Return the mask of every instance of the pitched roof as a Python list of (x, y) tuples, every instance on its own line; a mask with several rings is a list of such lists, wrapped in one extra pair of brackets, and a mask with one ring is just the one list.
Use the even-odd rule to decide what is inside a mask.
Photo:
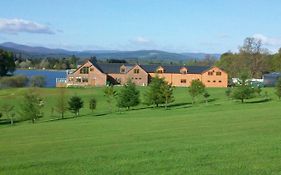
[(201, 74), (202, 72), (207, 70), (211, 68), (212, 67), (206, 66), (186, 66), (170, 65), (140, 65), (146, 72), (151, 73), (156, 72), (157, 68), (160, 66), (164, 68), (164, 72), (167, 73), (180, 73), (181, 68), (183, 68), (183, 67), (187, 69), (189, 74)]
[[(152, 73), (156, 72), (157, 68), (161, 66), (162, 67), (164, 68), (164, 72), (167, 73), (180, 73), (181, 68), (183, 68), (183, 67), (187, 69), (189, 74), (200, 74), (205, 71), (211, 68), (212, 67), (206, 66), (188, 66), (170, 65), (138, 65), (148, 73)], [(134, 64), (120, 63), (101, 63), (91, 62), (94, 66), (98, 68), (101, 72), (106, 73), (120, 73), (120, 68), (123, 64), (127, 68), (125, 74), (135, 66)]]
[[(127, 67), (125, 68), (127, 68), (125, 73), (127, 72), (131, 69), (132, 69), (134, 65), (133, 64), (117, 63), (97, 63), (97, 66), (101, 69), (103, 73), (120, 73), (120, 67), (123, 65)], [(95, 64), (94, 66), (96, 66)]]

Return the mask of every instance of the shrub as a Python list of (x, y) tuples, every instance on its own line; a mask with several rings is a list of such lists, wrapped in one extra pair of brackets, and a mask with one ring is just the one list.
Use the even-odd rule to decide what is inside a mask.
[(27, 77), (22, 75), (17, 75), (19, 76), (2, 77), (0, 80), (0, 87), (4, 88), (17, 87), (23, 87), (27, 86), (28, 82), (28, 78)]
[(46, 85), (46, 81), (44, 76), (32, 76), (30, 80), (30, 85), (33, 87), (44, 87)]

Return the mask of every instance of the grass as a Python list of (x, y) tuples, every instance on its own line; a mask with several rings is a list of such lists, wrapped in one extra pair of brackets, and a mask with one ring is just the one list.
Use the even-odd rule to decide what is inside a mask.
[[(45, 116), (34, 124), (29, 121), (15, 124), (17, 126), (0, 125), (0, 174), (22, 175), (43, 174), (96, 174), (100, 175), (123, 174), (209, 174), (219, 175), (234, 174), (240, 175), (245, 174), (281, 174), (280, 164), (281, 160), (281, 121), (280, 110), (281, 102), (275, 98), (272, 89), (266, 89), (273, 100), (264, 102), (262, 97), (249, 100), (244, 104), (227, 99), (224, 93), (225, 89), (208, 89), (212, 99), (210, 103), (198, 103), (191, 106), (191, 100), (185, 88), (175, 88), (175, 101), (168, 110), (151, 108), (141, 105), (130, 111), (115, 112), (110, 114), (102, 92), (102, 88), (95, 88), (91, 89), (68, 89), (67, 95), (80, 95), (85, 101), (85, 107), (81, 112), (81, 117), (73, 118), (71, 113), (66, 114), (69, 119), (63, 120), (56, 120), (60, 115), (50, 113), (51, 109), (55, 104), (57, 93), (56, 89), (42, 89), (41, 91), (46, 101)], [(9, 103), (20, 106), (22, 95), (25, 89), (0, 90), (0, 104)], [(91, 96), (95, 96), (98, 101), (97, 109), (93, 114), (88, 108), (87, 102)], [(140, 88), (142, 93), (146, 88)]]

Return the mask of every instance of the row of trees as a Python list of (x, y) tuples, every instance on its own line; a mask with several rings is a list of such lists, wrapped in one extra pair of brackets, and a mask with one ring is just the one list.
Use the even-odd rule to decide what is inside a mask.
[[(117, 108), (125, 108), (128, 110), (132, 107), (137, 106), (140, 102), (140, 93), (135, 84), (128, 80), (128, 83), (121, 88), (119, 92), (115, 91), (113, 86), (109, 86), (105, 88), (104, 93), (108, 106), (111, 110), (114, 108), (113, 101), (116, 100)], [(144, 105), (159, 107), (160, 105), (164, 105), (166, 109), (170, 103), (174, 102), (173, 87), (162, 78), (156, 77), (153, 79), (144, 95)], [(42, 97), (39, 90), (33, 88), (25, 93), (20, 108), (19, 115), (22, 116), (21, 120), (31, 120), (33, 124), (38, 119), (43, 117), (43, 109), (46, 101)], [(58, 95), (53, 109), (64, 119), (65, 114), (68, 110), (73, 113), (75, 117), (79, 116), (79, 112), (84, 106), (84, 102), (81, 97), (75, 95), (69, 98), (67, 96), (65, 88), (58, 88)], [(261, 88), (253, 88), (247, 80), (248, 76), (242, 75), (236, 86), (226, 91), (226, 95), (235, 99), (241, 100), (242, 104), (247, 99), (253, 98), (256, 94), (260, 96), (261, 92)], [(198, 80), (193, 80), (188, 90), (189, 93), (192, 98), (192, 103), (194, 104), (198, 96), (204, 97), (206, 104), (210, 96), (202, 82)], [(14, 110), (16, 106), (5, 104), (0, 107), (0, 117), (5, 116), (9, 119), (11, 124), (13, 125), (16, 114)], [(92, 111), (96, 109), (97, 103), (96, 99), (93, 97), (88, 100), (90, 110)], [(276, 94), (281, 100), (281, 79), (279, 79), (276, 85)], [(266, 92), (264, 97), (268, 98)]]

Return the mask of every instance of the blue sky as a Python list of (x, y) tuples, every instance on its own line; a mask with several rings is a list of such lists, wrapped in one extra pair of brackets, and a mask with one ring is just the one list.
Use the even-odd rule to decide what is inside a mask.
[(267, 48), (274, 52), (281, 46), (281, 0), (275, 0), (169, 0), (56, 0), (6, 0), (1, 2), (0, 19), (0, 43), (9, 41), (24, 44), (43, 46), (54, 48), (63, 48), (73, 50), (127, 50), (156, 49), (177, 52), (197, 52), (220, 53), (225, 52), (229, 50), (236, 51), (238, 46), (242, 44), (245, 37), (255, 37), (261, 39)]

